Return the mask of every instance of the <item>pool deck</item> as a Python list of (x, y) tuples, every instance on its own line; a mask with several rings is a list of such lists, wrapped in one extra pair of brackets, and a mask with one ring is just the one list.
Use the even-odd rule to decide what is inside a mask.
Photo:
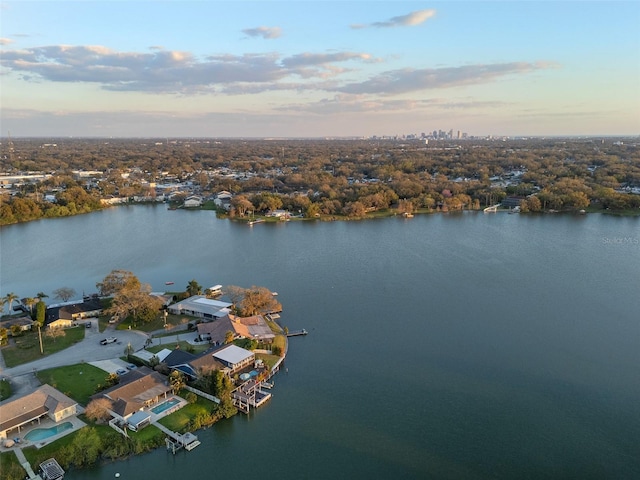
[[(13, 435), (11, 438), (20, 438), (20, 442), (11, 447), (5, 447), (4, 442), (0, 442), (0, 452), (5, 452), (14, 451), (25, 447), (34, 446), (39, 449), (48, 444), (73, 432), (87, 425), (76, 416), (72, 416), (62, 420), (59, 422), (54, 422), (48, 418), (43, 419), (40, 423), (36, 423), (28, 427), (22, 428), (20, 434)], [(72, 428), (44, 439), (33, 442), (25, 439), (25, 436), (30, 432), (41, 427), (41, 429), (49, 428), (66, 423), (67, 422), (72, 423)]]
[[(162, 402), (160, 402), (145, 410), (145, 412), (151, 415), (151, 422), (153, 423), (166, 416), (171, 414), (187, 405), (188, 403), (186, 400), (179, 396), (175, 394), (168, 398)], [(159, 413), (154, 413), (151, 409), (165, 402), (170, 400), (172, 397), (180, 401), (177, 404)]]

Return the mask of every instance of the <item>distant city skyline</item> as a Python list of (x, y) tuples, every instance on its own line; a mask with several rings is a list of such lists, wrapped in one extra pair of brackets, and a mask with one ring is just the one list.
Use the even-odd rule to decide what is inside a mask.
[(443, 130), (460, 139), (465, 131), (470, 136), (553, 136), (640, 135), (640, 2), (543, 1), (533, 2), (439, 2), (301, 1), (231, 2), (73, 1), (20, 1), (0, 2), (0, 120), (2, 136), (143, 137), (357, 137), (419, 135)]

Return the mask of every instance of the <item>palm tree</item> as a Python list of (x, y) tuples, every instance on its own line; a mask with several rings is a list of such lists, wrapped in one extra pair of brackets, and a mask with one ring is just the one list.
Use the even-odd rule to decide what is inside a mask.
[(33, 306), (40, 301), (39, 300), (37, 297), (28, 297), (24, 299), (24, 301), (25, 305), (29, 307), (31, 316), (33, 313)]
[(19, 296), (12, 292), (7, 294), (4, 298), (4, 299), (8, 305), (9, 313), (11, 313), (13, 305), (13, 303), (19, 298)]
[(49, 296), (43, 292), (38, 292), (36, 295), (37, 298), (41, 300), (44, 298), (48, 298)]
[(189, 282), (186, 290), (187, 292), (190, 296), (199, 295), (202, 293), (202, 286), (194, 279)]

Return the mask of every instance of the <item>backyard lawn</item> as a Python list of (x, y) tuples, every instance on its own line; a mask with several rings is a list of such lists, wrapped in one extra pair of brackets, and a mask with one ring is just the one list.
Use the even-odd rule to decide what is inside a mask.
[[(2, 352), (7, 367), (14, 367), (37, 359), (42, 358), (37, 331), (28, 332), (21, 336), (15, 338), (15, 345), (8, 346), (3, 348)], [(74, 327), (62, 330), (65, 335), (53, 338), (46, 335), (44, 329), (42, 332), (42, 337), (44, 356), (63, 350), (82, 340), (85, 334), (85, 327)]]
[(86, 363), (85, 363), (43, 370), (36, 373), (38, 378), (42, 383), (47, 383), (75, 400), (82, 405), (86, 406), (90, 398), (95, 392), (97, 385), (103, 384), (108, 376), (108, 373), (103, 370)]
[(185, 431), (191, 420), (199, 416), (209, 416), (215, 407), (215, 403), (198, 396), (195, 403), (188, 404), (179, 410), (159, 420), (159, 423), (173, 431), (180, 432)]
[(267, 354), (261, 353), (256, 353), (256, 359), (262, 359), (264, 363), (268, 368), (270, 371), (274, 366), (281, 358), (280, 356), (276, 355)]

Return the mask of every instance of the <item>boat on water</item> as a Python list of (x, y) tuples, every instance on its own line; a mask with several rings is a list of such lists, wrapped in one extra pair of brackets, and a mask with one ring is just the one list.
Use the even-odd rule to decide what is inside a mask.
[(165, 285), (172, 285), (175, 283), (172, 281), (169, 281), (165, 282)]
[(246, 223), (250, 226), (254, 226), (252, 225), (259, 223), (263, 223), (264, 221), (264, 219), (257, 219), (249, 221)]

